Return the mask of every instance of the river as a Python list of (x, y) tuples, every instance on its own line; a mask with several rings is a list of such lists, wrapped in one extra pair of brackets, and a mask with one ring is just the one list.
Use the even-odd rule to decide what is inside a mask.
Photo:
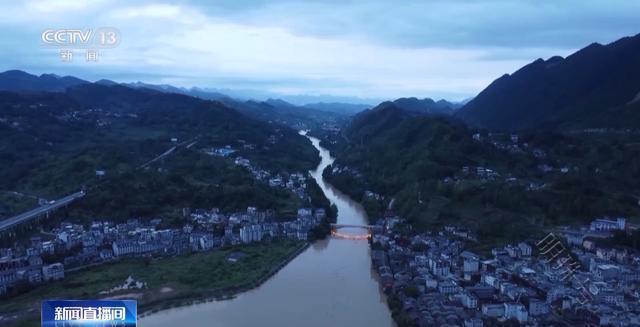
[[(307, 326), (311, 327), (344, 326), (390, 327), (395, 325), (391, 317), (384, 295), (379, 288), (376, 275), (372, 268), (368, 243), (364, 240), (337, 239), (332, 237), (314, 243), (267, 281), (259, 287), (241, 294), (230, 300), (208, 302), (189, 306), (171, 309), (146, 316), (139, 321), (138, 325), (142, 327), (209, 326), (227, 327), (284, 326)], [(319, 139), (308, 137), (320, 153), (321, 163), (311, 173), (329, 200), (338, 207), (338, 222), (344, 224), (367, 224), (366, 214), (359, 204), (323, 180), (322, 171), (334, 161), (328, 151), (319, 145)], [(343, 233), (361, 234), (366, 232), (361, 230), (351, 230)]]

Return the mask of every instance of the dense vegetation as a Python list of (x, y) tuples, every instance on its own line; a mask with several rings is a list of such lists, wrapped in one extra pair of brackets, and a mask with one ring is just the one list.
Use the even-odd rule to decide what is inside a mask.
[[(632, 133), (616, 134), (561, 134), (548, 131), (523, 133), (519, 137), (517, 150), (513, 150), (513, 142), (507, 134), (491, 134), (481, 130), (482, 140), (474, 140), (472, 136), (479, 131), (470, 129), (460, 122), (442, 117), (414, 116), (396, 107), (383, 107), (356, 117), (346, 131), (347, 142), (337, 155), (338, 160), (334, 166), (343, 170), (333, 175), (330, 168), (324, 173), (339, 188), (362, 200), (373, 218), (379, 217), (393, 198), (395, 211), (410, 219), (417, 228), (430, 228), (447, 224), (458, 224), (473, 229), (481, 239), (499, 242), (526, 238), (537, 230), (560, 224), (583, 224), (596, 217), (608, 215), (620, 215), (635, 218), (640, 217), (638, 202), (640, 191), (633, 181), (640, 179), (640, 136)], [(489, 168), (498, 174), (490, 178), (481, 178), (476, 175), (476, 167)], [(383, 201), (364, 196), (367, 189), (386, 197)], [(540, 170), (543, 164), (553, 168), (551, 172)], [(463, 167), (469, 167), (469, 173), (463, 173)], [(567, 168), (562, 174), (560, 168)]]
[[(21, 93), (1, 92), (0, 98), (0, 188), (5, 196), (14, 191), (41, 198), (54, 199), (85, 187), (89, 191), (86, 199), (78, 203), (77, 209), (86, 214), (114, 218), (125, 218), (130, 215), (151, 216), (178, 210), (183, 207), (218, 207), (229, 210), (254, 205), (291, 211), (297, 200), (287, 192), (275, 191), (256, 181), (246, 169), (233, 165), (232, 159), (220, 158), (202, 154), (202, 149), (229, 145), (238, 151), (234, 153), (250, 160), (252, 165), (275, 173), (308, 170), (318, 162), (317, 151), (295, 131), (284, 126), (267, 124), (247, 117), (219, 103), (176, 94), (162, 93), (146, 89), (139, 90), (116, 85), (83, 84), (57, 93)], [(24, 207), (17, 204), (0, 207), (6, 217)], [(145, 164), (174, 147), (173, 153), (151, 163)], [(96, 170), (105, 170), (105, 177), (96, 177)], [(33, 202), (32, 197), (21, 197), (26, 201)]]

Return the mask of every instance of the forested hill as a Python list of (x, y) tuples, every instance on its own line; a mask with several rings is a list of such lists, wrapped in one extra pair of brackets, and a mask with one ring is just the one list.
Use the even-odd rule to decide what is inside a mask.
[(547, 60), (539, 59), (523, 67), (511, 75), (507, 74), (497, 79), (466, 105), (458, 111), (456, 115), (472, 125), (498, 130), (522, 130), (542, 127), (559, 130), (591, 128), (637, 128), (640, 121), (640, 111), (637, 104), (640, 94), (640, 34), (632, 37), (626, 37), (607, 45), (592, 44), (565, 58), (553, 57)]
[(431, 228), (448, 224), (460, 225), (472, 229), (488, 244), (526, 238), (536, 231), (563, 224), (583, 224), (596, 217), (620, 215), (635, 219), (640, 218), (638, 199), (640, 189), (630, 181), (640, 179), (640, 136), (636, 134), (564, 134), (535, 131), (521, 134), (495, 133), (470, 128), (453, 118), (414, 115), (397, 108), (388, 108), (359, 115), (344, 133), (350, 142), (336, 154), (337, 160), (331, 169), (324, 172), (331, 182), (357, 199), (362, 201), (373, 219), (380, 217), (393, 197), (397, 213), (411, 220), (416, 228)]
[(387, 101), (383, 102), (371, 109), (365, 110), (353, 116), (347, 125), (345, 135), (356, 141), (363, 138), (369, 138), (396, 126), (406, 118), (420, 116), (437, 116), (444, 117), (451, 116), (461, 106), (444, 100), (435, 101), (429, 98), (422, 99), (412, 98), (400, 98), (393, 101)]
[[(111, 215), (125, 218), (130, 215), (155, 215), (164, 211), (193, 206), (231, 208), (240, 208), (252, 205), (277, 207), (287, 201), (282, 194), (258, 186), (249, 172), (232, 164), (233, 160), (222, 159), (204, 154), (202, 150), (230, 145), (237, 155), (249, 159), (252, 165), (275, 172), (305, 171), (315, 166), (318, 160), (317, 151), (296, 131), (284, 126), (270, 124), (247, 117), (215, 101), (209, 101), (178, 94), (164, 93), (147, 89), (135, 89), (118, 85), (81, 84), (59, 92), (0, 92), (0, 191), (15, 192), (52, 199), (87, 186), (104, 185), (89, 194), (85, 209), (101, 215)], [(173, 153), (141, 169), (142, 164), (175, 147)], [(96, 177), (96, 170), (105, 170), (107, 178), (103, 179)]]

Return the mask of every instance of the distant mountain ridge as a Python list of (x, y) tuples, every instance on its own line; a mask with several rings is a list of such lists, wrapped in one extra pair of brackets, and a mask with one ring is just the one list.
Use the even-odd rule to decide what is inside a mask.
[[(111, 88), (114, 95), (113, 99), (103, 98), (99, 100), (108, 102), (116, 99), (115, 95), (126, 96), (133, 92), (126, 92), (127, 89), (147, 92), (182, 95), (205, 100), (215, 101), (248, 117), (266, 122), (289, 126), (295, 129), (319, 129), (323, 124), (340, 125), (342, 120), (368, 106), (360, 105), (335, 103), (327, 104), (313, 104), (306, 106), (295, 105), (281, 99), (269, 99), (265, 101), (241, 100), (207, 89), (194, 87), (190, 88), (178, 87), (167, 84), (151, 84), (138, 81), (133, 83), (118, 83), (112, 80), (102, 79), (94, 83), (70, 76), (61, 77), (53, 74), (45, 74), (38, 76), (17, 70), (11, 70), (0, 74), (0, 91), (6, 91), (22, 93), (43, 92), (64, 92), (79, 86), (86, 86), (84, 90), (90, 89), (94, 86), (102, 86)], [(72, 90), (75, 94), (81, 89)], [(91, 101), (90, 97), (86, 100)]]
[(341, 113), (350, 114), (354, 114), (373, 107), (373, 106), (365, 104), (358, 104), (335, 102), (320, 102), (316, 103), (312, 103), (304, 105), (303, 107), (315, 109), (327, 112)]
[(219, 101), (232, 107), (240, 107), (248, 103), (264, 102), (274, 107), (282, 107), (297, 108), (300, 112), (304, 109), (343, 115), (350, 115), (371, 107), (371, 105), (335, 102), (327, 103), (321, 102), (302, 105), (293, 104), (282, 99), (270, 98), (264, 101), (256, 100), (243, 100), (211, 89), (195, 87), (188, 88), (175, 86), (167, 84), (152, 84), (143, 82), (121, 83), (106, 79), (100, 79), (94, 83), (71, 76), (62, 77), (54, 74), (43, 74), (39, 76), (18, 70), (10, 70), (0, 73), (0, 91), (25, 92), (64, 92), (67, 88), (85, 84), (96, 84), (106, 86), (120, 85), (136, 89), (148, 89), (166, 93), (173, 93), (191, 96), (206, 100), (212, 100)]
[(511, 75), (506, 74), (494, 81), (477, 96), (462, 108), (455, 115), (471, 125), (502, 130), (522, 130), (542, 127), (559, 128), (569, 128), (623, 126), (636, 126), (640, 121), (640, 112), (628, 107), (640, 92), (640, 34), (632, 37), (625, 37), (607, 45), (594, 43), (565, 58), (555, 56), (547, 60), (539, 59), (523, 67)]
[(372, 137), (389, 129), (395, 128), (404, 121), (410, 118), (427, 116), (428, 117), (451, 117), (461, 105), (444, 100), (435, 101), (429, 98), (419, 99), (413, 97), (411, 98), (400, 98), (393, 101), (386, 101), (371, 109), (365, 110), (355, 115), (346, 128), (346, 134), (360, 139)]
[(395, 106), (406, 111), (419, 114), (444, 115), (452, 115), (455, 111), (461, 107), (461, 105), (443, 99), (436, 101), (430, 98), (419, 99), (414, 97), (410, 97), (408, 98), (400, 98), (393, 101), (387, 101), (378, 105), (378, 107)]
[(39, 76), (30, 74), (19, 70), (10, 70), (0, 73), (0, 90), (5, 91), (47, 92), (62, 92), (71, 87), (90, 83), (90, 82), (71, 76), (60, 76), (53, 74), (43, 74)]

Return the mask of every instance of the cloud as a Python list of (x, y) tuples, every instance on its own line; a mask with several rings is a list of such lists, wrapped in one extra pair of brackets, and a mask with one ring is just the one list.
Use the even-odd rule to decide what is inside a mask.
[[(612, 0), (605, 4), (592, 0), (547, 1), (466, 0), (404, 1), (372, 0), (368, 1), (332, 0), (321, 1), (265, 0), (174, 1), (170, 3), (113, 1), (83, 2), (60, 0), (46, 1), (32, 0), (27, 2), (6, 4), (0, 12), (0, 26), (15, 33), (3, 32), (0, 44), (5, 51), (0, 56), (2, 68), (62, 73), (73, 72), (90, 79), (109, 78), (124, 81), (137, 81), (220, 88), (255, 89), (286, 94), (326, 94), (372, 98), (410, 96), (461, 99), (475, 94), (494, 79), (540, 57), (564, 56), (594, 41), (606, 43), (623, 36), (637, 33), (635, 13), (640, 12), (640, 3)], [(55, 50), (41, 48), (39, 42), (42, 29), (54, 27), (96, 28), (111, 25), (122, 31), (122, 41), (117, 48), (102, 51), (99, 64), (79, 60), (70, 64), (60, 62)]]

